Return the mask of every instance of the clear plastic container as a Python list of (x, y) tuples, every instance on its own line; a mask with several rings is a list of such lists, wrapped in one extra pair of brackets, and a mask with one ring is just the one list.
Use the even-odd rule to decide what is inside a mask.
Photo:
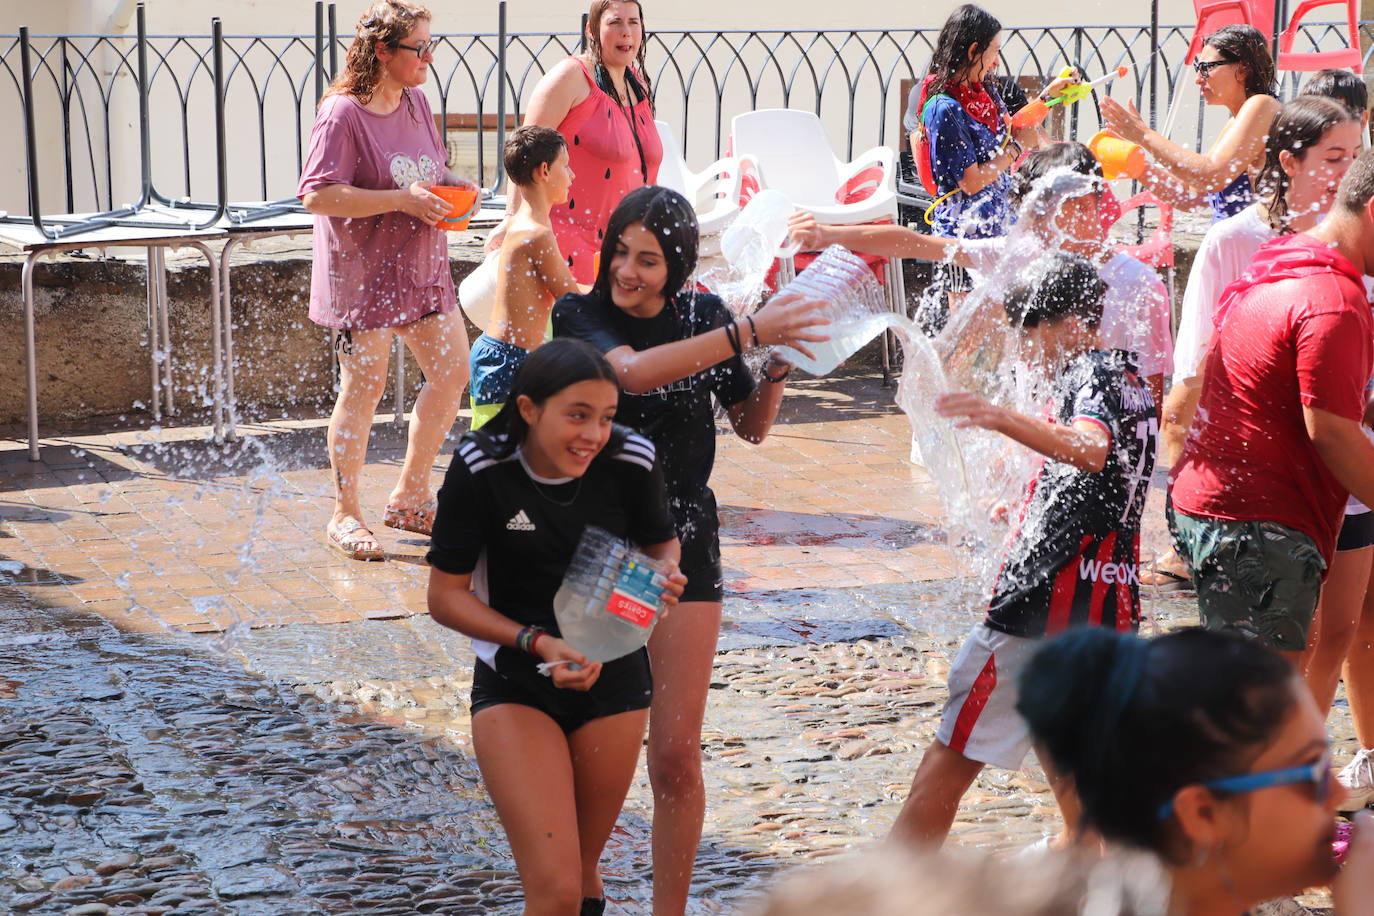
[(563, 640), (593, 661), (606, 662), (625, 656), (645, 645), (663, 608), (662, 596), (667, 577), (659, 563), (603, 529), (586, 526), (554, 600), (554, 611)]
[(788, 233), (788, 219), (796, 209), (786, 195), (776, 189), (763, 189), (755, 194), (721, 236), (721, 252), (727, 262), (741, 275), (748, 276), (764, 273), (769, 269)]
[(806, 345), (815, 355), (815, 359), (808, 358), (793, 348), (783, 347), (788, 359), (813, 376), (825, 376), (893, 323), (882, 291), (867, 263), (841, 246), (831, 245), (779, 293), (797, 292), (808, 297), (825, 300), (828, 304), (822, 314), (831, 322), (816, 329), (830, 337), (828, 341)]

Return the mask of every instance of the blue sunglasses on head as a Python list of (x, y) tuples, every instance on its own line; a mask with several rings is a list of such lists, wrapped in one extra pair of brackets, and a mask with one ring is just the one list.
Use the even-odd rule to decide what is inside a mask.
[[(1255, 772), (1201, 782), (1202, 787), (1231, 794), (1242, 794), (1272, 787), (1305, 783), (1311, 783), (1315, 786), (1316, 800), (1319, 804), (1326, 801), (1334, 779), (1329, 753), (1324, 755), (1313, 764), (1287, 768)], [(1172, 798), (1158, 808), (1157, 816), (1159, 820), (1167, 820), (1174, 812), (1174, 802)]]

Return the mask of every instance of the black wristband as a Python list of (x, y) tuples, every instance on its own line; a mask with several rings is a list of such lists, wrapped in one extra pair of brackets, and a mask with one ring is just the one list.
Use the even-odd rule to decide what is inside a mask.
[(790, 375), (793, 367), (789, 366), (778, 376), (770, 375), (766, 367), (762, 373), (762, 377), (770, 383), (779, 384), (785, 381)]
[(757, 348), (761, 346), (761, 344), (755, 323), (752, 315), (746, 315), (745, 318), (749, 325), (753, 339), (753, 348)]
[(724, 326), (726, 336), (736, 356), (742, 355), (742, 351), (737, 322), (732, 321)]

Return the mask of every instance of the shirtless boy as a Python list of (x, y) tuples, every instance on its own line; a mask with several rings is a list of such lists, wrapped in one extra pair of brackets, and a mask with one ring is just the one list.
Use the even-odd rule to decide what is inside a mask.
[(510, 181), (521, 189), (521, 201), (508, 226), (498, 254), (495, 302), (488, 328), (472, 346), (470, 360), (473, 415), (472, 428), (477, 429), (495, 415), (505, 401), (515, 375), (530, 351), (545, 342), (552, 304), (559, 296), (580, 291), (557, 245), (549, 216), (551, 207), (566, 203), (573, 178), (564, 138), (554, 129), (538, 126), (518, 127), (504, 146), (504, 164)]

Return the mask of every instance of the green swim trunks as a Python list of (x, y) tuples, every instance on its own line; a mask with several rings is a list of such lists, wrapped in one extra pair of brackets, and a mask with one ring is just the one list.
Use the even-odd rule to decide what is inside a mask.
[(1168, 520), (1178, 553), (1187, 561), (1193, 572), (1202, 623), (1208, 629), (1235, 629), (1281, 652), (1306, 649), (1308, 631), (1315, 613), (1326, 563), (1311, 536), (1270, 521), (1231, 521), (1193, 517), (1169, 507)]

